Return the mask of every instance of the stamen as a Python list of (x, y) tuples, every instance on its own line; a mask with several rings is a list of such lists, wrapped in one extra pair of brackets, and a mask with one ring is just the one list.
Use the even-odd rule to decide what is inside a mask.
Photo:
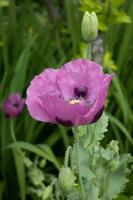
[(76, 104), (82, 102), (78, 99), (72, 99), (74, 100), (70, 100), (69, 103), (70, 104)]

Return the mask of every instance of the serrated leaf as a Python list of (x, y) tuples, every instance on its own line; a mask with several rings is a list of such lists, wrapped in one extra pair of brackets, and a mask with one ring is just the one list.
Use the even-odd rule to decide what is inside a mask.
[(125, 187), (125, 186), (128, 181), (127, 177), (126, 177), (129, 173), (131, 171), (124, 167), (126, 166), (121, 166), (118, 170), (113, 173), (108, 175), (106, 183), (106, 185), (103, 195), (101, 197), (102, 200), (112, 200), (112, 199), (117, 197), (120, 192), (122, 192)]
[(86, 182), (85, 184), (85, 188), (86, 198), (87, 196), (86, 200), (100, 200), (98, 196), (98, 189), (90, 182)]
[(84, 146), (89, 148), (90, 150), (90, 148), (94, 147), (99, 144), (99, 140), (100, 142), (104, 137), (104, 133), (107, 132), (108, 121), (108, 117), (104, 114), (106, 113), (103, 113), (100, 119), (95, 123), (91, 125), (86, 126), (88, 127), (88, 132), (84, 139)]
[(89, 165), (89, 154), (88, 150), (83, 147), (80, 145), (78, 146), (79, 150), (79, 165), (80, 175), (86, 179), (90, 181), (95, 178), (95, 177), (94, 173), (90, 170)]
[(133, 162), (133, 157), (129, 154), (125, 154), (119, 155), (119, 149), (117, 141), (113, 140), (108, 144), (106, 148), (104, 148), (100, 145), (100, 141), (104, 138), (104, 134), (107, 130), (108, 122), (108, 117), (103, 113), (100, 119), (95, 123), (87, 126), (76, 128), (74, 133), (77, 140), (74, 145), (72, 150), (75, 169), (75, 174), (79, 173), (82, 180), (83, 180), (83, 184), (86, 196), (86, 199), (97, 200), (111, 200), (119, 195), (123, 190), (125, 186), (128, 181), (127, 176), (131, 171), (128, 167), (128, 162)]
[(108, 119), (107, 115), (104, 113), (103, 113), (99, 120), (95, 123), (91, 125), (91, 129), (93, 130), (96, 137), (96, 141), (97, 139), (99, 141), (103, 139), (104, 135), (102, 135), (106, 132), (107, 132), (108, 129), (107, 128), (109, 120)]

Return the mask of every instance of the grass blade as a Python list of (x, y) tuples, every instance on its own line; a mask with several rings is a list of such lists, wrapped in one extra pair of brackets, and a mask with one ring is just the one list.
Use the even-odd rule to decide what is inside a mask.
[(25, 142), (16, 142), (11, 144), (7, 147), (10, 148), (21, 148), (25, 150), (29, 151), (36, 154), (36, 155), (40, 156), (49, 161), (53, 163), (57, 169), (60, 169), (60, 166), (57, 160), (58, 159), (54, 159), (56, 158), (50, 155), (52, 154), (48, 154), (48, 153), (47, 151), (43, 149), (43, 151), (41, 148), (29, 143)]

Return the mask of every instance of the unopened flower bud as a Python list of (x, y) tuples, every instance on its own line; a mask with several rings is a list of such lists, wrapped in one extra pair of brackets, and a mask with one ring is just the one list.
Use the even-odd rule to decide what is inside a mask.
[(25, 99), (22, 99), (19, 93), (14, 93), (13, 95), (12, 93), (4, 103), (3, 106), (3, 112), (6, 114), (4, 115), (10, 118), (17, 117), (22, 111), (24, 107), (25, 101)]
[(41, 159), (39, 163), (39, 166), (42, 168), (44, 168), (46, 164), (46, 160), (45, 159)]
[(59, 173), (58, 179), (59, 181), (59, 183), (62, 188), (62, 189), (67, 190), (71, 188), (74, 184), (75, 178), (70, 168), (68, 167), (62, 167)]
[(43, 196), (43, 200), (49, 199), (50, 196), (52, 192), (52, 186), (50, 185), (48, 186), (47, 186), (44, 192)]
[(89, 13), (87, 10), (84, 14), (82, 22), (82, 28), (81, 26), (82, 31), (82, 35), (84, 40), (87, 42), (89, 42), (95, 40), (98, 34), (98, 20), (95, 12)]
[(120, 165), (119, 160), (111, 160), (109, 163), (110, 170), (113, 172), (117, 170), (119, 166)]
[(32, 169), (31, 167), (28, 173), (28, 176), (30, 179), (33, 185), (37, 186), (41, 185), (44, 180), (44, 175), (43, 171), (36, 167), (33, 167)]
[(112, 140), (109, 144), (108, 146), (110, 150), (111, 150), (113, 154), (118, 154), (119, 150), (118, 141)]
[(32, 167), (33, 163), (32, 162), (28, 157), (24, 157), (24, 160), (23, 160), (26, 167), (28, 168)]

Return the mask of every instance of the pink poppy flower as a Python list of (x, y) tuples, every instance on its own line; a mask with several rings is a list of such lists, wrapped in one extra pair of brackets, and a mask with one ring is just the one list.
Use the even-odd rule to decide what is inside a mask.
[(9, 117), (10, 118), (17, 117), (22, 111), (25, 103), (25, 99), (22, 99), (19, 93), (14, 93), (13, 95), (12, 93), (4, 103), (3, 106), (3, 110), (5, 114), (5, 116)]
[(74, 126), (83, 125), (95, 122), (101, 115), (103, 111), (105, 102), (107, 95), (109, 86), (112, 79), (112, 75), (108, 74), (104, 74), (100, 65), (94, 62), (90, 61), (86, 59), (76, 59), (78, 60), (73, 60), (65, 64), (59, 69), (47, 69), (33, 79), (27, 91), (27, 97), (26, 102), (29, 112), (34, 119), (44, 122), (59, 123), (66, 126)]

